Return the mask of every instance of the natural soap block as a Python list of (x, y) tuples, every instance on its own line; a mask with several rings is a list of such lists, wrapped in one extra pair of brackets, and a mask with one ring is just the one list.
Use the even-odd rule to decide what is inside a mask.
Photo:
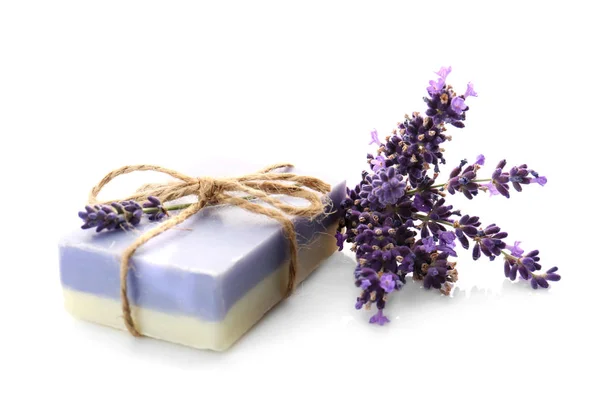
[[(143, 335), (202, 349), (223, 350), (231, 346), (269, 310), (284, 297), (288, 278), (289, 248), (281, 224), (265, 216), (251, 213), (233, 206), (225, 205), (207, 207), (177, 227), (161, 234), (140, 248), (133, 256), (128, 277), (128, 294), (133, 307), (132, 315), (139, 330)], [(93, 322), (125, 330), (121, 309), (119, 265), (122, 253), (143, 231), (156, 227), (156, 222), (138, 225), (135, 230), (96, 233), (91, 230), (75, 230), (63, 238), (59, 246), (61, 279), (66, 309), (75, 316)], [(328, 196), (331, 200), (324, 214), (312, 220), (293, 218), (299, 245), (297, 283), (303, 280), (326, 258), (336, 250), (335, 232), (338, 224), (340, 202), (345, 198), (345, 182), (311, 174), (330, 184), (332, 189)], [(283, 197), (290, 203), (302, 204), (302, 200)], [(295, 174), (309, 174), (292, 169)]]

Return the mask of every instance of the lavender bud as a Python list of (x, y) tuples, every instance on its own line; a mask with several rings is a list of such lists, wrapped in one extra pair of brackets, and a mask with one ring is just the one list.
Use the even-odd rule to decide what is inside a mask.
[(474, 260), (476, 260), (480, 258), (481, 254), (480, 244), (477, 242), (474, 246), (472, 256)]

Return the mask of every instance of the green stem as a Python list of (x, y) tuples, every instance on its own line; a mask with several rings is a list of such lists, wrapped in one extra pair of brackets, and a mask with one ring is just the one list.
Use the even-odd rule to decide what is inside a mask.
[[(414, 214), (414, 216), (423, 221), (429, 221), (429, 220), (428, 216), (421, 214)], [(450, 222), (441, 220), (435, 220), (435, 222), (441, 224), (449, 226), (454, 227), (454, 224)]]
[[(438, 184), (430, 186), (429, 188), (439, 188), (443, 187), (448, 183), (446, 182), (447, 183)], [(411, 195), (416, 193), (420, 191), (418, 189), (414, 189), (406, 192), (407, 195)], [(472, 182), (488, 182), (492, 180), (491, 178), (486, 178), (488, 179), (481, 179), (475, 180)]]
[(518, 259), (517, 257), (513, 256), (505, 251), (503, 250), (501, 251), (505, 258), (507, 258), (517, 261)]
[[(415, 194), (416, 193), (420, 191), (417, 189), (412, 189), (414, 190), (407, 191), (406, 194), (409, 195)], [(430, 186), (429, 188), (437, 188), (442, 187), (446, 185), (446, 183), (442, 183), (444, 184), (439, 184)]]
[[(168, 211), (182, 210), (192, 205), (194, 203), (184, 203), (186, 204), (181, 204), (169, 205), (163, 206), (164, 209)], [(156, 207), (152, 207), (150, 208), (143, 208), (143, 212), (147, 214), (152, 214), (156, 213), (160, 211), (160, 209)]]
[(446, 181), (446, 183), (434, 185), (430, 186), (430, 188), (436, 188), (445, 186), (447, 183)]

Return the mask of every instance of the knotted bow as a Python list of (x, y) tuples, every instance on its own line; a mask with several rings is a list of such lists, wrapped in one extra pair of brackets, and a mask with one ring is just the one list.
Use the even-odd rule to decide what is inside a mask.
[[(130, 266), (130, 260), (136, 250), (153, 238), (183, 222), (208, 205), (227, 204), (240, 207), (250, 212), (267, 216), (274, 219), (283, 225), (284, 232), (289, 240), (290, 260), (286, 297), (293, 292), (297, 268), (297, 245), (295, 229), (290, 216), (313, 218), (325, 212), (321, 195), (330, 192), (330, 185), (314, 177), (297, 175), (292, 173), (272, 172), (278, 168), (294, 167), (290, 164), (278, 164), (265, 168), (257, 173), (231, 178), (191, 177), (173, 170), (153, 165), (135, 165), (122, 167), (107, 174), (92, 190), (89, 196), (89, 204), (99, 204), (97, 196), (103, 187), (118, 176), (139, 171), (154, 171), (169, 175), (178, 180), (163, 184), (145, 184), (132, 196), (114, 201), (123, 201), (127, 200), (142, 201), (150, 196), (154, 196), (165, 202), (191, 195), (197, 196), (199, 200), (154, 228), (147, 231), (137, 238), (123, 253), (120, 266), (120, 294), (125, 325), (130, 333), (135, 336), (142, 336), (136, 327), (132, 317), (131, 308), (127, 292), (127, 277)], [(295, 197), (307, 200), (308, 204), (304, 206), (297, 206), (286, 203), (271, 195), (275, 194)], [(265, 205), (254, 202), (254, 199), (262, 201)]]

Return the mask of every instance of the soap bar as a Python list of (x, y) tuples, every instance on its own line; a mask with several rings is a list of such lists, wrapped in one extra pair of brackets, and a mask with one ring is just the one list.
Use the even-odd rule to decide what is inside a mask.
[[(200, 349), (225, 350), (233, 344), (284, 297), (288, 278), (289, 246), (281, 225), (270, 218), (228, 205), (218, 205), (205, 208), (175, 228), (163, 233), (138, 249), (131, 259), (128, 281), (128, 293), (136, 326), (143, 335)], [(114, 231), (97, 233), (92, 230), (75, 230), (62, 238), (59, 245), (60, 274), (66, 310), (78, 318), (124, 330), (120, 298), (119, 264), (122, 253), (143, 231), (156, 227), (156, 223), (139, 224), (134, 231)], [(293, 218), (299, 247), (296, 283), (301, 282), (326, 258), (336, 250), (335, 233), (340, 215), (339, 205), (345, 196), (345, 182), (292, 169), (292, 173), (316, 176), (331, 185), (330, 200), (323, 215), (313, 219)], [(283, 197), (284, 202), (304, 204), (302, 199)]]

